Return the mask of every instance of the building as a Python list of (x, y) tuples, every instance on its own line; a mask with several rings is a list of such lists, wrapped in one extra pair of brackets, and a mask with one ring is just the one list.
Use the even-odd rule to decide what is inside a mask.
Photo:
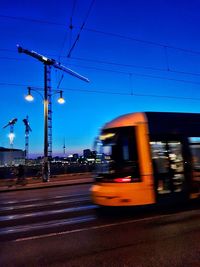
[(91, 150), (90, 149), (86, 149), (84, 150), (83, 151), (83, 157), (86, 159), (91, 157)]
[(25, 151), (24, 151), (20, 149), (12, 149), (8, 148), (0, 147), (0, 166), (8, 166), (21, 164), (25, 164)]
[(90, 149), (86, 149), (84, 150), (83, 151), (83, 157), (86, 159), (95, 159), (96, 157), (96, 151), (91, 151)]

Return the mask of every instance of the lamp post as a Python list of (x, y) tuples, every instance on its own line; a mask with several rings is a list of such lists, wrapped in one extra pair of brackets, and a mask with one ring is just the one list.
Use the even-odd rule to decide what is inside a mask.
[(66, 67), (59, 62), (53, 59), (47, 57), (36, 52), (35, 51), (22, 48), (19, 44), (17, 47), (19, 53), (23, 53), (36, 59), (41, 62), (44, 66), (44, 155), (43, 176), (43, 181), (48, 181), (49, 179), (49, 170), (48, 149), (48, 106), (52, 103), (49, 100), (48, 94), (49, 94), (51, 98), (51, 93), (50, 78), (50, 74), (51, 66), (55, 68), (63, 71), (77, 78), (86, 82), (90, 81), (85, 77), (70, 69)]
[[(43, 181), (46, 182), (49, 180), (50, 170), (48, 152), (48, 145), (49, 147), (48, 138), (48, 95), (47, 90), (44, 90), (44, 97), (38, 90), (31, 87), (28, 87), (28, 93), (25, 97), (26, 100), (29, 101), (33, 101), (34, 99), (33, 94), (32, 96), (31, 91), (34, 91), (38, 93), (42, 97), (44, 106), (44, 155), (42, 173)], [(60, 96), (58, 99), (58, 103), (61, 104), (65, 103), (65, 101), (63, 97), (63, 91), (61, 90), (53, 90), (53, 91), (52, 95), (56, 94), (60, 94)]]

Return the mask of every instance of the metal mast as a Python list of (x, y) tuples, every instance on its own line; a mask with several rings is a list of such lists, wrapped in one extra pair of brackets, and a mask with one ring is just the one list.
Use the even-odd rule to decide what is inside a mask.
[(52, 95), (51, 78), (51, 67), (50, 65), (46, 65), (44, 66), (45, 70), (44, 72), (45, 78), (45, 82), (47, 90), (48, 111), (47, 110), (48, 123), (47, 121), (48, 127), (48, 141), (47, 139), (48, 145), (48, 149), (47, 153), (50, 160), (52, 157)]
[(20, 53), (24, 53), (35, 58), (40, 61), (44, 64), (44, 151), (43, 172), (43, 181), (45, 182), (49, 180), (50, 171), (49, 160), (49, 155), (51, 158), (52, 150), (52, 116), (51, 99), (51, 95), (50, 76), (51, 66), (66, 72), (69, 74), (86, 82), (90, 81), (85, 77), (64, 66), (55, 60), (53, 59), (47, 58), (47, 57), (37, 53), (38, 52), (28, 50), (21, 47), (21, 46), (17, 45), (18, 51)]
[(28, 159), (29, 147), (29, 132), (32, 131), (29, 125), (28, 117), (27, 115), (25, 119), (23, 119), (23, 120), (25, 127), (25, 158)]

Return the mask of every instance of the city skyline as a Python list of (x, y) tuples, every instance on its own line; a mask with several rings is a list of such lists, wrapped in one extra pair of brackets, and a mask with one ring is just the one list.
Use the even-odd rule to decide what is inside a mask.
[(66, 154), (79, 153), (85, 149), (93, 149), (93, 143), (101, 128), (105, 123), (118, 116), (132, 112), (148, 111), (199, 112), (200, 93), (198, 89), (200, 82), (200, 72), (199, 30), (200, 20), (199, 15), (200, 3), (196, 1), (167, 1), (163, 0), (145, 1), (110, 1), (88, 0), (80, 1), (76, 0), (53, 2), (55, 1), (12, 1), (0, 3), (1, 9), (0, 15), (2, 40), (0, 48), (1, 70), (0, 86), (1, 98), (0, 147), (10, 147), (8, 138), (9, 128), (2, 129), (13, 117), (18, 119), (14, 127), (15, 137), (13, 148), (24, 149), (24, 126), (22, 121), (28, 114), (31, 130), (29, 144), (29, 155), (43, 155), (43, 131), (44, 127), (42, 98), (34, 91), (34, 102), (30, 103), (26, 102), (24, 98), (27, 93), (27, 87), (33, 87), (43, 93), (44, 83), (43, 65), (35, 59), (17, 52), (17, 44), (59, 61), (64, 65), (90, 79), (90, 84), (86, 83), (58, 70), (52, 70), (52, 89), (63, 90), (63, 95), (66, 101), (63, 106), (56, 103), (58, 95), (53, 95), (53, 155), (62, 155), (64, 142), (66, 149)]

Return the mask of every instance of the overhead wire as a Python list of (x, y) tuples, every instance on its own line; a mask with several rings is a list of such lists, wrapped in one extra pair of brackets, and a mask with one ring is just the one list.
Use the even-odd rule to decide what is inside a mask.
[[(99, 60), (84, 59), (72, 57), (74, 58), (72, 59), (90, 61), (100, 63), (118, 66), (140, 68), (159, 71), (166, 71), (174, 73), (184, 74), (189, 75), (200, 76), (200, 74), (191, 72), (179, 71), (173, 70), (169, 68), (168, 53), (167, 49), (170, 48), (182, 51), (200, 55), (200, 52), (189, 49), (186, 49), (169, 45), (149, 41), (130, 37), (113, 33), (86, 28), (84, 26), (87, 19), (91, 10), (94, 1), (92, 1), (85, 20), (82, 25), (80, 29), (80, 33), (84, 29), (85, 30), (94, 32), (108, 35), (131, 40), (145, 43), (162, 47), (164, 47), (166, 56), (167, 69), (150, 67), (148, 66), (140, 66), (129, 64), (124, 64), (118, 63)], [(196, 82), (185, 80), (169, 78), (144, 74), (140, 74), (131, 72), (126, 72), (128, 73), (112, 70), (101, 69), (101, 70), (113, 72), (124, 73), (124, 74), (135, 75), (152, 78), (163, 79), (181, 82), (194, 84), (198, 84), (200, 83)], [(64, 26), (64, 24), (51, 22), (47, 21), (32, 19), (28, 19), (23, 17), (19, 17), (9, 16), (0, 15), (0, 17), (16, 19), (27, 20), (29, 21), (42, 23), (53, 24), (60, 26)], [(71, 52), (72, 51), (76, 44), (80, 36), (80, 34), (79, 35), (77, 41), (75, 40), (74, 44), (71, 48)], [(0, 49), (2, 51), (11, 51), (13, 50), (7, 49)], [(100, 68), (93, 67), (93, 69), (99, 69), (100, 71)], [(3, 57), (5, 58), (3, 59), (11, 59), (9, 58)], [(90, 67), (89, 67), (83, 66), (87, 68), (92, 68)], [(17, 60), (19, 60), (16, 58), (12, 58)], [(193, 99), (191, 98), (185, 98), (188, 99)]]
[(63, 23), (60, 23), (49, 21), (38, 19), (23, 17), (12, 16), (8, 15), (4, 15), (0, 14), (0, 18), (12, 19), (16, 20), (20, 20), (30, 22), (44, 24), (46, 24), (60, 26), (67, 26)]
[[(136, 93), (128, 92), (112, 92), (108, 90), (104, 89), (102, 90), (90, 89), (67, 88), (62, 88), (64, 92), (65, 91), (89, 93), (105, 94), (112, 95), (130, 96), (143, 97), (162, 98), (163, 98), (183, 100), (191, 100), (200, 101), (200, 98), (188, 97), (184, 97), (167, 95), (149, 94)], [(0, 86), (8, 86), (27, 87), (31, 85), (24, 84), (8, 83), (4, 82), (0, 82)], [(35, 89), (43, 91), (42, 90), (44, 89), (42, 87), (38, 86), (33, 86)]]
[[(102, 68), (95, 67), (91, 66), (87, 66), (76, 64), (70, 63), (69, 65), (78, 67), (86, 69), (90, 69), (100, 71), (102, 71), (116, 73), (131, 76), (136, 76), (149, 78), (165, 80), (178, 82), (192, 84), (200, 85), (200, 82), (193, 81), (189, 80), (173, 78), (156, 75), (146, 74), (130, 71), (126, 72), (124, 71), (114, 70)], [(18, 58), (0, 57), (0, 59), (7, 59), (14, 60), (27, 61), (27, 59)], [(57, 88), (59, 88), (60, 84), (64, 77), (64, 75), (62, 75), (58, 85)], [(200, 72), (198, 75), (196, 72), (195, 76), (200, 76)], [(194, 75), (193, 73), (189, 73), (189, 74)], [(172, 72), (174, 71), (169, 71)], [(186, 74), (188, 74), (187, 72)]]
[[(148, 44), (163, 47), (165, 47), (173, 49), (178, 50), (189, 53), (196, 54), (200, 55), (200, 51), (195, 50), (191, 49), (183, 48), (171, 45), (168, 45), (164, 43), (162, 43), (146, 40), (133, 37), (115, 33), (109, 32), (104, 31), (86, 27), (85, 26), (83, 30), (101, 34), (107, 35), (120, 38), (134, 41)], [(49, 21), (38, 19), (23, 17), (12, 16), (8, 15), (4, 15), (0, 14), (0, 18), (13, 19), (18, 20), (27, 21), (35, 23), (50, 24), (48, 25), (66, 26), (66, 24)], [(76, 26), (72, 26), (75, 28), (81, 29), (82, 28)], [(94, 2), (96, 0), (92, 1)]]
[(169, 72), (173, 73), (189, 75), (198, 76), (200, 76), (200, 73), (188, 72), (184, 71), (174, 70), (171, 68), (170, 69), (166, 68), (161, 68), (146, 66), (131, 64), (120, 63), (108, 61), (103, 60), (93, 59), (78, 57), (72, 57), (72, 59), (80, 61), (84, 61), (96, 63), (110, 65), (116, 66), (129, 67), (144, 69), (155, 71)]
[(70, 18), (70, 22), (69, 27), (70, 31), (69, 44), (69, 49), (70, 49), (72, 41), (72, 33), (74, 26), (73, 22), (73, 18), (75, 11), (77, 0), (74, 0), (73, 3), (72, 10)]
[(74, 49), (80, 37), (80, 35), (86, 23), (90, 13), (92, 9), (93, 3), (94, 5), (95, 0), (92, 0), (89, 7), (88, 11), (84, 20), (81, 26), (76, 38), (69, 51), (67, 56), (68, 58), (71, 57), (72, 52)]
[[(82, 61), (93, 62), (103, 64), (118, 66), (127, 67), (139, 68), (153, 70), (158, 71), (175, 73), (184, 75), (199, 76), (200, 76), (200, 73), (190, 72), (177, 70), (164, 68), (158, 68), (146, 66), (139, 65), (127, 64), (112, 62), (99, 60), (91, 59), (76, 57), (72, 57), (71, 59)], [(112, 72), (128, 74), (131, 72), (129, 71), (130, 72), (111, 70), (105, 69), (97, 67), (83, 66), (71, 63), (69, 64), (71, 65), (78, 66), (86, 68), (94, 69), (98, 70), (102, 70)], [(20, 58), (0, 56), (0, 59), (17, 60), (21, 61), (26, 61), (29, 59), (24, 59)], [(56, 57), (58, 55), (52, 54), (47, 56), (52, 56)], [(14, 52), (16, 51), (14, 50), (8, 50)], [(0, 51), (3, 50), (5, 49), (0, 49)], [(66, 58), (65, 56), (64, 58)]]
[[(112, 70), (108, 69), (95, 67), (91, 66), (78, 65), (76, 64), (70, 63), (70, 65), (79, 67), (89, 69), (93, 69), (99, 71), (111, 72), (120, 74), (127, 75), (128, 75), (130, 80), (130, 76), (132, 80), (132, 76), (136, 76), (149, 78), (165, 80), (178, 82), (192, 84), (200, 85), (200, 82), (198, 82), (190, 80), (181, 79), (166, 77), (161, 76), (157, 75), (146, 74), (130, 71), (128, 72), (116, 70)], [(200, 72), (199, 74), (195, 74), (199, 76), (200, 76)]]
[[(200, 73), (192, 72), (185, 71), (175, 70), (171, 68), (160, 68), (145, 66), (140, 65), (126, 64), (114, 62), (105, 61), (96, 59), (90, 59), (78, 57), (73, 57), (70, 59), (72, 59), (80, 61), (92, 62), (102, 64), (112, 65), (116, 66), (129, 67), (146, 69), (158, 71), (175, 73), (184, 75), (199, 76), (200, 76)], [(69, 64), (71, 65), (78, 66), (86, 68), (94, 69), (98, 70), (102, 70), (111, 72), (122, 73), (131, 73), (130, 72), (112, 70), (108, 70), (101, 68), (95, 67), (83, 66), (71, 63)], [(11, 57), (0, 56), (0, 59), (17, 60), (22, 61), (20, 60), (27, 61), (27, 59), (26, 59)], [(56, 57), (58, 55), (52, 54), (47, 56), (52, 56)], [(8, 51), (16, 52), (15, 51), (15, 50), (8, 49)], [(6, 50), (4, 49), (0, 49), (0, 51)], [(65, 56), (60, 56), (65, 58), (67, 57)]]
[[(70, 35), (69, 40), (70, 42), (70, 40), (72, 36), (71, 37), (71, 32), (73, 28), (73, 17), (76, 5), (77, 0), (74, 0), (73, 3), (72, 10), (69, 23)], [(66, 31), (65, 34), (62, 44), (59, 55), (59, 60), (60, 62), (60, 58), (64, 48), (67, 38), (68, 31)], [(70, 46), (70, 43), (69, 44)]]
[(200, 55), (200, 51), (189, 49), (178, 47), (171, 45), (169, 45), (162, 43), (146, 40), (132, 37), (123, 35), (110, 32), (102, 31), (103, 30), (98, 30), (86, 27), (83, 29), (86, 31), (94, 32), (95, 33), (102, 34), (110, 36), (117, 37), (123, 39), (134, 41), (142, 43), (146, 43), (147, 44), (156, 46), (165, 47), (172, 49), (178, 50), (189, 53), (196, 54)]

